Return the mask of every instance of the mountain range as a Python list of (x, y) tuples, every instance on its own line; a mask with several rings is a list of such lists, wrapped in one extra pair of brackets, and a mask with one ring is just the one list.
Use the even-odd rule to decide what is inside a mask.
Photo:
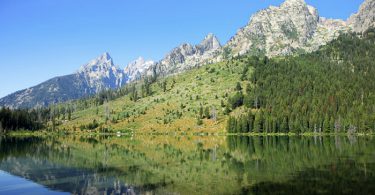
[(314, 51), (336, 38), (342, 33), (351, 32), (363, 33), (368, 29), (375, 26), (375, 0), (366, 0), (359, 9), (358, 13), (352, 15), (347, 21), (336, 19), (328, 19), (320, 16), (317, 9), (307, 4), (302, 0), (287, 0), (278, 7), (271, 6), (254, 14), (250, 19), (247, 25), (240, 29), (226, 44), (222, 45), (214, 34), (208, 34), (201, 43), (194, 45), (184, 43), (170, 51), (164, 58), (159, 61), (146, 60), (141, 57), (130, 63), (123, 69), (116, 65), (109, 54), (105, 53), (81, 66), (77, 72), (69, 75), (53, 78), (36, 86), (16, 92), (0, 99), (0, 106), (15, 108), (21, 108), (43, 106), (93, 95), (103, 90), (119, 88), (129, 83), (140, 79), (144, 76), (166, 76), (180, 73), (193, 68), (243, 54), (260, 55), (265, 55), (269, 57), (292, 55)]

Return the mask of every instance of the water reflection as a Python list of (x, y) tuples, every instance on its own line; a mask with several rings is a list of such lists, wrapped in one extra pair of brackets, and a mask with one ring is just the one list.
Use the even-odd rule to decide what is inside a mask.
[(249, 189), (245, 189), (243, 192), (257, 194), (275, 194), (275, 193), (288, 195), (297, 193), (300, 194), (375, 194), (375, 163), (370, 163), (358, 164), (357, 162), (348, 160), (337, 163), (334, 163), (316, 168), (310, 168), (300, 172), (288, 181), (282, 182), (271, 182), (273, 181), (259, 183)]
[[(336, 193), (353, 192), (360, 187), (364, 193), (370, 192), (374, 183), (375, 143), (371, 137), (342, 137), (338, 136), (326, 137), (249, 137), (243, 136), (213, 137), (147, 136), (129, 138), (125, 137), (99, 136), (89, 136), (83, 137), (65, 136), (63, 137), (35, 137), (21, 138), (1, 137), (0, 142), (0, 169), (19, 177), (25, 178), (55, 191), (68, 192), (74, 194), (207, 194), (274, 193), (277, 192), (289, 194), (294, 193)], [(347, 186), (346, 191), (339, 191), (342, 187)]]

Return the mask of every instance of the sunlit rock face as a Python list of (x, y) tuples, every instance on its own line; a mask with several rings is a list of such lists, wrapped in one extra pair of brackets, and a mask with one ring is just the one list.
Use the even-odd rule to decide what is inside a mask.
[(355, 32), (361, 33), (365, 31), (370, 28), (374, 28), (375, 26), (375, 0), (366, 0), (360, 7), (358, 13), (354, 14), (349, 18), (348, 22), (350, 26), (353, 30)]
[(232, 55), (241, 55), (247, 53), (257, 54), (261, 53), (271, 57), (276, 56), (293, 54), (299, 51), (309, 52), (317, 49), (338, 36), (340, 31), (347, 31), (347, 27), (346, 22), (339, 20), (332, 20), (319, 17), (318, 11), (313, 7), (305, 3), (304, 0), (287, 0), (278, 7), (272, 6), (266, 9), (260, 11), (253, 15), (247, 25), (239, 30), (235, 36), (227, 43), (226, 47), (231, 51)]
[(145, 72), (148, 69), (152, 66), (156, 64), (154, 61), (150, 60), (146, 60), (142, 57), (140, 57), (135, 60), (131, 62), (126, 66), (124, 71), (126, 78), (126, 82), (132, 82), (141, 79), (142, 76)]
[(163, 76), (171, 74), (180, 73), (184, 71), (210, 63), (215, 62), (217, 57), (221, 50), (221, 45), (219, 41), (216, 36), (210, 33), (204, 39), (200, 44), (194, 46), (190, 44), (185, 43), (175, 48), (170, 52), (160, 61), (156, 65), (149, 68), (147, 74), (150, 75), (152, 74), (163, 75)]
[(126, 82), (124, 71), (119, 68), (119, 67), (114, 65), (113, 60), (107, 52), (97, 58), (82, 66), (77, 74), (84, 79), (84, 82), (86, 82), (92, 91), (99, 92), (106, 89), (114, 89), (123, 86)]

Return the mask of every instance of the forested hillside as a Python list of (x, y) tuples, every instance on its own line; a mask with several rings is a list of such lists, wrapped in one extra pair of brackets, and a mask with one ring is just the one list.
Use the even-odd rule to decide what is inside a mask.
[(319, 51), (297, 57), (288, 57), (284, 59), (264, 59), (259, 63), (254, 64), (254, 75), (250, 81), (251, 87), (245, 93), (243, 103), (248, 109), (247, 113), (239, 117), (231, 117), (228, 122), (228, 132), (293, 132), (297, 133), (308, 132), (325, 132), (329, 133), (336, 132), (369, 132), (375, 128), (375, 61), (375, 35), (373, 30), (369, 30), (364, 34), (362, 40), (353, 34), (342, 35), (338, 39), (323, 47)]

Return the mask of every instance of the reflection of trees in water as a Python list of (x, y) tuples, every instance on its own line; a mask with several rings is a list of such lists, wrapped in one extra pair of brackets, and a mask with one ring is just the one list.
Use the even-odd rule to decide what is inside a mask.
[(357, 137), (352, 134), (348, 134), (347, 136), (349, 141), (351, 145), (354, 145), (357, 141)]
[(7, 137), (0, 136), (0, 160), (1, 160), (5, 157), (11, 156), (15, 157), (20, 156), (31, 154), (35, 154), (34, 153), (39, 151), (42, 147), (47, 147), (44, 142), (44, 139), (39, 137), (23, 137), (19, 138), (11, 137)]
[[(365, 162), (370, 161), (375, 161), (375, 159), (369, 155), (375, 150), (375, 145), (371, 137), (348, 137), (344, 136), (318, 137), (286, 137), (236, 136), (229, 136), (227, 139), (227, 144), (230, 152), (227, 158), (230, 163), (230, 168), (236, 172), (242, 183), (247, 180), (254, 181), (285, 181), (287, 177), (297, 172), (303, 171), (307, 168), (312, 168), (338, 161), (342, 159), (349, 158), (355, 161), (364, 160)], [(361, 139), (354, 143), (353, 140)], [(358, 154), (362, 154), (360, 158)], [(246, 176), (251, 175), (251, 177)]]
[(255, 194), (301, 194), (375, 194), (375, 163), (359, 163), (349, 160), (340, 162), (318, 167), (319, 168), (310, 168), (300, 172), (290, 179), (284, 182), (262, 182), (248, 189), (243, 189), (243, 192)]

